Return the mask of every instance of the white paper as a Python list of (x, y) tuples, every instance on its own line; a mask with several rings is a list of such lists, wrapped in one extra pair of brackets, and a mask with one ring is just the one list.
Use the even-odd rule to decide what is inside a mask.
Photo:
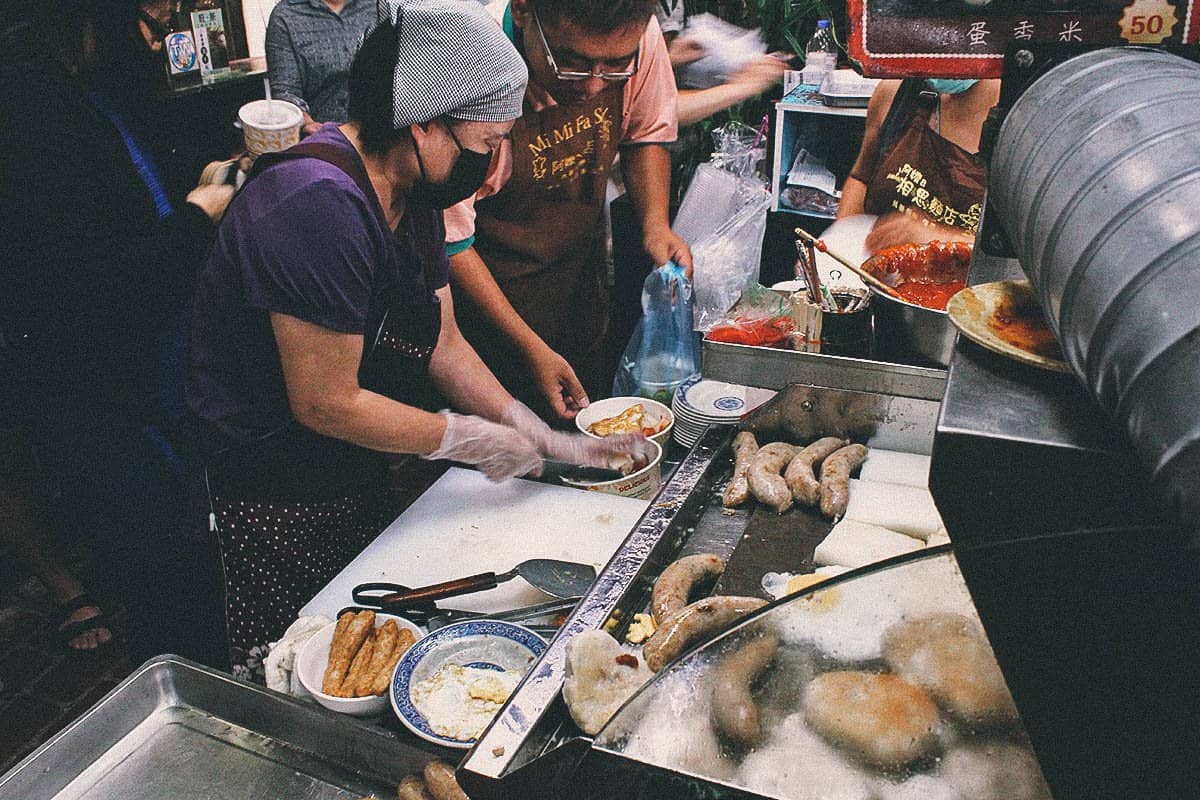
[(797, 151), (787, 177), (787, 184), (794, 186), (804, 186), (814, 188), (835, 197), (840, 196), (836, 189), (836, 177), (827, 167), (823, 159), (804, 148), (800, 147)]

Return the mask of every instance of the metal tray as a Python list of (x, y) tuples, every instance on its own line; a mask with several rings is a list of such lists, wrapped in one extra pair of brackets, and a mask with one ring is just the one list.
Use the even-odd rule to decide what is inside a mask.
[(245, 682), (169, 654), (147, 662), (97, 704), (0, 779), (0, 800), (99, 798), (142, 800), (183, 797), (212, 799), (289, 798), (356, 800), (365, 796), (394, 797), (400, 779), (444, 752), (410, 745), (383, 730)]
[[(750, 508), (727, 510), (721, 506), (719, 494), (732, 469), (732, 427), (709, 426), (660, 492), (523, 683), (457, 770), (460, 783), (475, 800), (580, 796), (593, 789), (591, 775), (581, 782), (575, 773), (591, 749), (593, 743), (575, 727), (560, 696), (567, 645), (580, 632), (600, 628), (616, 612), (625, 623), (646, 607), (655, 578), (676, 558), (698, 552), (714, 552), (729, 560), (723, 591), (749, 591), (756, 552), (769, 539), (792, 551), (776, 563), (801, 571), (806, 556), (827, 531), (828, 522), (820, 535), (796, 537), (795, 525), (804, 525), (802, 514), (764, 515)], [(939, 406), (934, 400), (798, 385), (788, 386), (741, 426), (754, 431), (772, 430), (797, 441), (836, 432), (892, 450), (929, 454)], [(791, 527), (792, 537), (776, 536), (776, 528), (750, 526), (767, 515)], [(625, 786), (626, 775), (610, 775), (602, 781), (606, 786)], [(623, 624), (613, 632), (622, 635)]]
[(790, 384), (799, 383), (893, 396), (915, 398), (940, 402), (945, 391), (947, 373), (945, 369), (795, 351), (768, 347), (734, 344), (704, 340), (702, 344), (704, 378), (745, 385), (779, 390)]

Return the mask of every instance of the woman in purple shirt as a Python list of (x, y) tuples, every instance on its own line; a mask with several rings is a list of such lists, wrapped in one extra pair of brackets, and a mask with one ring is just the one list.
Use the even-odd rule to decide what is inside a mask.
[[(521, 57), (479, 5), (449, 0), (389, 0), (390, 17), (367, 37), (350, 70), (350, 123), (327, 125), (287, 153), (259, 158), (245, 188), (231, 203), (212, 254), (199, 279), (193, 315), (189, 404), (199, 420), (206, 445), (210, 495), (226, 580), (226, 610), (235, 675), (258, 677), (267, 642), (279, 637), (301, 607), (396, 516), (385, 486), (385, 452), (474, 464), (494, 480), (539, 472), (543, 456), (598, 465), (618, 450), (645, 459), (644, 439), (598, 440), (555, 432), (507, 393), (457, 330), (448, 286), (441, 211), (479, 188), (494, 151), (520, 114), (527, 73)], [(446, 402), (465, 413), (432, 412)]]

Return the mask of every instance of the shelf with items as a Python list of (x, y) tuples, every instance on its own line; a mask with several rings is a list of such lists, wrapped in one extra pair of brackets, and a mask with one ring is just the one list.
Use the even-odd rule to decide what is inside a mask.
[[(794, 213), (810, 221), (819, 229), (833, 220), (841, 186), (852, 167), (862, 140), (866, 109), (826, 105), (822, 100), (817, 85), (801, 84), (789, 92), (776, 106), (774, 146), (772, 169), (773, 211)], [(835, 191), (813, 194), (811, 203), (794, 196), (822, 190), (788, 187), (788, 176), (801, 148), (805, 150), (810, 165), (818, 171), (831, 173), (823, 189)], [(788, 193), (793, 195), (792, 202), (787, 199)]]

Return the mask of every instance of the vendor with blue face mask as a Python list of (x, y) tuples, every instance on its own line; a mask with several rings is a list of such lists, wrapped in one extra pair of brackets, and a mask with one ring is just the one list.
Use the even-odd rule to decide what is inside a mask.
[(986, 180), (984, 165), (978, 154), (981, 129), (989, 110), (999, 101), (1000, 80), (938, 79), (912, 79), (903, 81), (882, 81), (874, 90), (869, 104), (863, 143), (856, 162), (844, 185), (837, 215), (839, 219), (865, 213), (879, 217), (866, 240), (866, 249), (872, 253), (893, 245), (933, 241), (973, 241), (979, 223)]

